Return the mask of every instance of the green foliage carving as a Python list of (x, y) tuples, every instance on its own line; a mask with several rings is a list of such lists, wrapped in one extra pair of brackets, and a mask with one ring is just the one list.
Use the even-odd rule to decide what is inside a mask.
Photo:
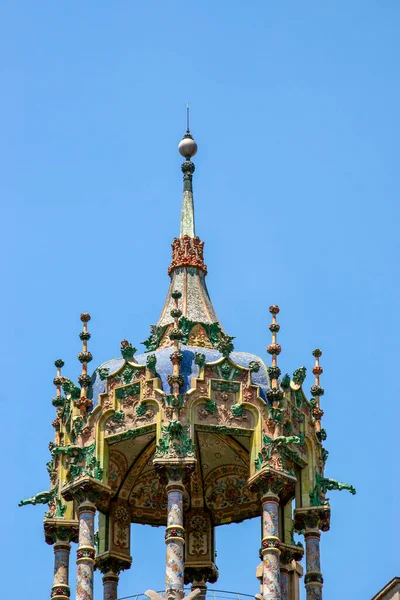
[(251, 370), (249, 371), (256, 373), (260, 371), (261, 365), (259, 361), (250, 361), (248, 367)]
[(143, 416), (145, 415), (147, 411), (146, 407), (144, 403), (138, 403), (136, 407), (136, 415), (139, 416)]
[(109, 369), (104, 367), (102, 368), (98, 368), (98, 370), (99, 376), (101, 380), (105, 380), (109, 375)]
[(198, 364), (199, 369), (201, 370), (204, 366), (206, 362), (206, 358), (205, 354), (197, 352), (196, 351), (194, 361), (197, 366)]
[(89, 476), (102, 481), (103, 470), (95, 456), (95, 441), (90, 445), (85, 447), (71, 446), (55, 446), (52, 450), (52, 456), (62, 455), (66, 456), (69, 461), (68, 466), (69, 466), (67, 478), (69, 482), (83, 476)]
[(269, 366), (268, 368), (267, 366), (268, 373), (270, 380), (277, 379), (279, 378), (281, 374), (281, 370), (279, 367), (275, 366)]
[(187, 344), (190, 332), (195, 323), (184, 316), (183, 315), (179, 321), (179, 328), (182, 332), (183, 335), (181, 340), (183, 344)]
[(329, 500), (325, 498), (325, 495), (328, 490), (348, 490), (352, 495), (356, 495), (356, 490), (352, 485), (340, 482), (336, 480), (328, 478), (322, 477), (317, 471), (316, 476), (316, 483), (314, 489), (310, 492), (310, 496), (311, 506), (318, 506), (329, 505)]
[(195, 456), (194, 444), (190, 436), (190, 424), (184, 425), (178, 420), (171, 420), (167, 426), (162, 426), (162, 435), (156, 447), (155, 458), (191, 458)]
[(80, 396), (80, 388), (75, 385), (71, 380), (67, 379), (63, 381), (62, 386), (63, 391), (68, 395), (70, 395), (73, 400), (78, 399)]
[(329, 455), (329, 451), (326, 449), (322, 447), (321, 451), (322, 459), (323, 463), (325, 464), (327, 460)]
[(81, 435), (84, 427), (85, 426), (85, 422), (83, 418), (82, 417), (78, 417), (73, 420), (72, 425), (70, 432), (70, 434), (71, 440), (74, 444), (77, 438), (77, 437)]
[(162, 326), (152, 325), (151, 327), (151, 331), (150, 335), (148, 339), (142, 342), (146, 348), (146, 352), (155, 351), (158, 347), (169, 325)]
[(263, 466), (272, 466), (272, 455), (278, 453), (282, 466), (282, 470), (287, 473), (292, 474), (291, 470), (287, 466), (285, 458), (287, 454), (284, 450), (287, 446), (294, 444), (298, 445), (301, 444), (301, 438), (298, 436), (280, 436), (274, 439), (271, 438), (265, 434), (263, 434), (263, 446), (261, 451), (255, 461), (255, 467), (256, 471), (260, 470)]
[(155, 374), (156, 369), (156, 365), (157, 361), (156, 356), (153, 354), (152, 354), (147, 357), (146, 362), (147, 367), (150, 372)]
[(63, 407), (66, 401), (66, 398), (63, 396), (57, 396), (52, 399), (52, 405), (57, 408), (59, 408)]
[(140, 393), (140, 383), (135, 383), (121, 388), (117, 388), (116, 391), (116, 396), (118, 400), (123, 400), (129, 397), (139, 395)]
[(121, 354), (124, 359), (127, 360), (131, 361), (133, 358), (137, 350), (131, 343), (124, 339), (121, 343)]
[[(280, 408), (275, 408), (270, 405), (266, 405), (269, 412), (270, 417), (277, 425), (281, 424), (284, 417), (284, 409)], [(292, 431), (288, 432), (290, 434), (291, 432)]]
[(302, 385), (306, 377), (306, 367), (302, 366), (301, 367), (295, 370), (292, 377), (293, 382), (297, 385)]
[(217, 342), (216, 347), (221, 353), (224, 357), (228, 357), (233, 350), (234, 350), (234, 346), (232, 341), (234, 338), (234, 336), (229, 336), (225, 333), (221, 333), (219, 341)]
[(211, 389), (214, 391), (225, 392), (238, 393), (240, 390), (240, 383), (234, 382), (226, 382), (211, 380)]
[(113, 417), (112, 415), (112, 421), (114, 421), (116, 423), (120, 423), (124, 420), (125, 416), (125, 414), (123, 410), (117, 410), (114, 413)]
[(212, 401), (213, 400), (208, 400), (204, 406), (204, 409), (211, 414), (213, 414), (217, 412), (217, 406), (216, 402)]
[(303, 394), (301, 389), (299, 389), (294, 392), (296, 406), (300, 409), (303, 405), (304, 400), (303, 398)]
[(234, 367), (232, 365), (226, 358), (221, 364), (214, 367), (218, 378), (229, 380), (233, 380), (239, 375), (240, 371)]
[[(187, 344), (192, 328), (198, 324), (202, 326), (213, 348), (217, 349), (224, 355), (229, 355), (229, 353), (233, 351), (233, 346), (232, 341), (234, 338), (223, 333), (219, 323), (217, 322), (211, 324), (207, 323), (191, 321), (184, 316), (182, 316), (179, 321), (179, 329), (181, 333), (180, 338), (181, 343), (185, 345)], [(150, 335), (148, 339), (142, 342), (146, 348), (146, 352), (155, 351), (158, 347), (166, 332), (168, 325), (162, 326), (152, 325)]]
[(168, 407), (171, 408), (173, 413), (175, 412), (178, 416), (179, 418), (179, 414), (184, 405), (184, 396), (183, 394), (173, 395), (175, 394), (170, 394), (165, 396), (165, 402)]
[(231, 412), (234, 417), (242, 417), (244, 409), (242, 404), (235, 404), (231, 406)]
[(285, 374), (281, 381), (281, 385), (282, 389), (286, 390), (290, 388), (290, 378), (289, 374)]

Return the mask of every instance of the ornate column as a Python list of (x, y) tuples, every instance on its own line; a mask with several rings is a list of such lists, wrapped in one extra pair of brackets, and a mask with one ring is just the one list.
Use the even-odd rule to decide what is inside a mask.
[(102, 572), (103, 576), (102, 580), (103, 584), (103, 600), (117, 600), (118, 594), (118, 589), (119, 575), (122, 570), (129, 569), (131, 565), (131, 559), (122, 558), (108, 553), (104, 553), (96, 558), (96, 568)]
[(57, 541), (54, 545), (54, 579), (51, 594), (51, 598), (59, 600), (64, 600), (68, 599), (70, 595), (69, 580), (69, 559), (71, 547), (69, 542)]
[(278, 515), (279, 497), (270, 493), (268, 493), (262, 497), (262, 508), (263, 512), (262, 517), (262, 547), (261, 552), (263, 563), (263, 568), (262, 593), (265, 600), (280, 600), (281, 596), (280, 587), (280, 564), (279, 519)]
[[(250, 478), (249, 483), (250, 489), (258, 489), (262, 505), (262, 546), (259, 554), (263, 561), (262, 572), (262, 593), (255, 596), (258, 600), (260, 595), (263, 600), (281, 600), (281, 577), (280, 573), (281, 567), (280, 561), (281, 549), (279, 514), (280, 502), (284, 506), (293, 498), (296, 480), (293, 475), (269, 467), (268, 463)], [(283, 549), (288, 545), (282, 544)], [(282, 585), (286, 585), (285, 578)]]
[(183, 515), (183, 497), (184, 487), (182, 479), (182, 474), (177, 471), (171, 472), (167, 469), (168, 481), (166, 488), (168, 501), (167, 526), (165, 535), (166, 551), (166, 587), (165, 598), (173, 597), (179, 599), (184, 598), (184, 538)]
[(103, 512), (107, 512), (110, 496), (110, 488), (98, 481), (89, 477), (78, 480), (63, 488), (62, 493), (63, 497), (68, 501), (74, 500), (76, 504), (79, 524), (79, 538), (77, 554), (76, 596), (76, 600), (93, 600), (93, 579), (95, 564), (94, 529), (94, 519), (97, 508)]
[(280, 567), (280, 576), (281, 596), (281, 600), (289, 600), (289, 568), (287, 564), (281, 564)]
[(306, 596), (307, 600), (322, 600), (322, 595), (323, 579), (320, 564), (320, 533), (318, 528), (308, 528), (307, 526), (305, 533), (306, 559), (306, 569), (305, 580)]
[(306, 569), (305, 580), (306, 596), (307, 600), (322, 600), (323, 577), (321, 572), (320, 559), (320, 530), (325, 531), (329, 530), (330, 518), (330, 510), (329, 506), (323, 506), (319, 507), (311, 507), (307, 509), (297, 509), (295, 512), (295, 529), (304, 531), (306, 558)]
[(297, 568), (298, 562), (303, 558), (304, 550), (301, 545), (281, 543), (280, 548), (281, 553), (280, 558), (281, 593), (281, 600), (299, 600), (299, 592), (298, 577), (295, 581), (293, 577), (293, 571)]
[(44, 525), (46, 542), (53, 545), (54, 551), (54, 575), (53, 584), (50, 597), (54, 600), (69, 600), (70, 596), (69, 577), (69, 559), (71, 547), (69, 542), (78, 540), (78, 525), (76, 521), (69, 521), (46, 519)]
[(79, 535), (79, 544), (77, 552), (77, 562), (76, 600), (92, 600), (93, 596), (93, 580), (95, 559), (94, 536), (94, 520), (96, 509), (96, 505), (87, 500), (78, 505)]
[(103, 574), (102, 583), (103, 581), (103, 600), (117, 600), (117, 593), (118, 589), (119, 575), (111, 570), (109, 570)]

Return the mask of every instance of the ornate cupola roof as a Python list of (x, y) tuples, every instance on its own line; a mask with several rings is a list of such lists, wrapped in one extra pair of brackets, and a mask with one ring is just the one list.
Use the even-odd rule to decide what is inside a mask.
[(175, 238), (172, 243), (172, 259), (168, 271), (170, 278), (170, 284), (165, 303), (159, 319), (157, 325), (152, 327), (151, 336), (144, 343), (148, 351), (153, 351), (160, 348), (174, 345), (168, 334), (175, 324), (171, 312), (175, 305), (173, 295), (176, 290), (181, 293), (180, 307), (181, 315), (179, 326), (183, 332), (183, 343), (195, 346), (218, 349), (221, 338), (224, 334), (211, 301), (206, 284), (207, 267), (204, 262), (203, 250), (205, 245), (195, 233), (195, 223), (193, 189), (193, 174), (195, 170), (195, 166), (191, 159), (197, 152), (198, 147), (190, 132), (189, 123), (186, 132), (178, 147), (179, 152), (186, 160), (182, 163), (183, 181), (183, 195), (180, 228), (180, 236)]
[[(166, 560), (166, 600), (191, 600), (205, 598), (207, 582), (214, 583), (219, 577), (215, 557), (214, 527), (262, 515), (261, 564), (257, 571), (262, 593), (255, 596), (256, 600), (299, 598), (298, 563), (306, 553), (305, 584), (308, 598), (321, 598), (322, 576), (319, 553), (320, 532), (330, 528), (329, 490), (346, 490), (355, 495), (355, 487), (324, 476), (328, 452), (324, 445), (327, 435), (322, 425), (321, 349), (314, 349), (313, 383), (308, 399), (303, 388), (307, 367), (302, 366), (281, 378), (278, 305), (270, 305), (272, 339), (267, 348), (271, 364), (252, 354), (234, 351), (232, 338), (223, 331), (212, 306), (205, 283), (206, 269), (203, 259), (203, 244), (195, 234), (192, 183), (194, 166), (191, 160), (198, 148), (188, 129), (178, 148), (186, 160), (183, 164), (184, 184), (180, 237), (173, 241), (173, 256), (169, 271), (171, 283), (160, 319), (145, 344), (147, 352), (139, 354), (128, 340), (121, 341), (120, 356), (101, 364), (90, 377), (87, 370), (93, 354), (88, 350), (90, 314), (82, 313), (79, 387), (60, 373), (64, 360), (56, 359), (54, 439), (49, 446), (51, 458), (47, 464), (51, 489), (22, 500), (19, 505), (48, 504), (44, 525), (46, 542), (55, 546), (53, 600), (69, 600), (68, 567), (69, 541), (78, 540), (76, 598), (93, 598), (93, 566), (103, 573), (104, 596), (117, 598), (118, 572), (130, 568), (130, 523), (165, 526)], [(99, 510), (99, 528), (95, 545), (94, 511)], [(184, 597), (184, 582), (200, 587)], [(164, 600), (158, 593), (147, 590), (148, 600)], [(294, 539), (295, 532), (305, 536), (305, 548)]]

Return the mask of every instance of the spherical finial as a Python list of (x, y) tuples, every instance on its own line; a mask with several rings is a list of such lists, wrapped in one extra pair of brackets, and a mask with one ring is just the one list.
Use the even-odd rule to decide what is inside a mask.
[(179, 153), (187, 160), (190, 160), (197, 152), (198, 147), (197, 144), (190, 133), (186, 133), (181, 141), (178, 146)]

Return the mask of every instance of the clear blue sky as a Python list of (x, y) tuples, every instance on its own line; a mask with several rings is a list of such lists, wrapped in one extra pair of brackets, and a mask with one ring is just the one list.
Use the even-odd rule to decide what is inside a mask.
[[(48, 441), (52, 439), (54, 358), (66, 360), (65, 375), (77, 378), (81, 311), (91, 312), (93, 366), (119, 354), (119, 342), (125, 337), (138, 345), (158, 318), (167, 288), (171, 239), (178, 233), (181, 196), (180, 159), (176, 147), (184, 131), (185, 102), (192, 105), (192, 129), (199, 145), (195, 177), (197, 231), (204, 241), (211, 297), (225, 330), (236, 337), (236, 348), (266, 357), (270, 303), (280, 304), (282, 372), (312, 364), (312, 348), (322, 347), (325, 423), (330, 454), (325, 474), (356, 485), (357, 496), (331, 491), (332, 527), (322, 538), (322, 568), (325, 579), (324, 600), (366, 600), (400, 571), (398, 559), (399, 521), (398, 431), (399, 415), (398, 340), (399, 272), (399, 137), (400, 133), (399, 36), (400, 5), (399, 1), (234, 1), (34, 0), (3, 0), (0, 7), (1, 128), (0, 137), (2, 232), (1, 356), (4, 372), (1, 393), (3, 463), (1, 556), (3, 596), (27, 595), (34, 600), (48, 597), (52, 582), (53, 550), (44, 543), (42, 525), (44, 507), (17, 508), (18, 500), (48, 488)], [(256, 594), (260, 524), (256, 521), (218, 528), (219, 588)], [(135, 525), (132, 540), (133, 568), (121, 577), (120, 596), (164, 587), (164, 531)]]

